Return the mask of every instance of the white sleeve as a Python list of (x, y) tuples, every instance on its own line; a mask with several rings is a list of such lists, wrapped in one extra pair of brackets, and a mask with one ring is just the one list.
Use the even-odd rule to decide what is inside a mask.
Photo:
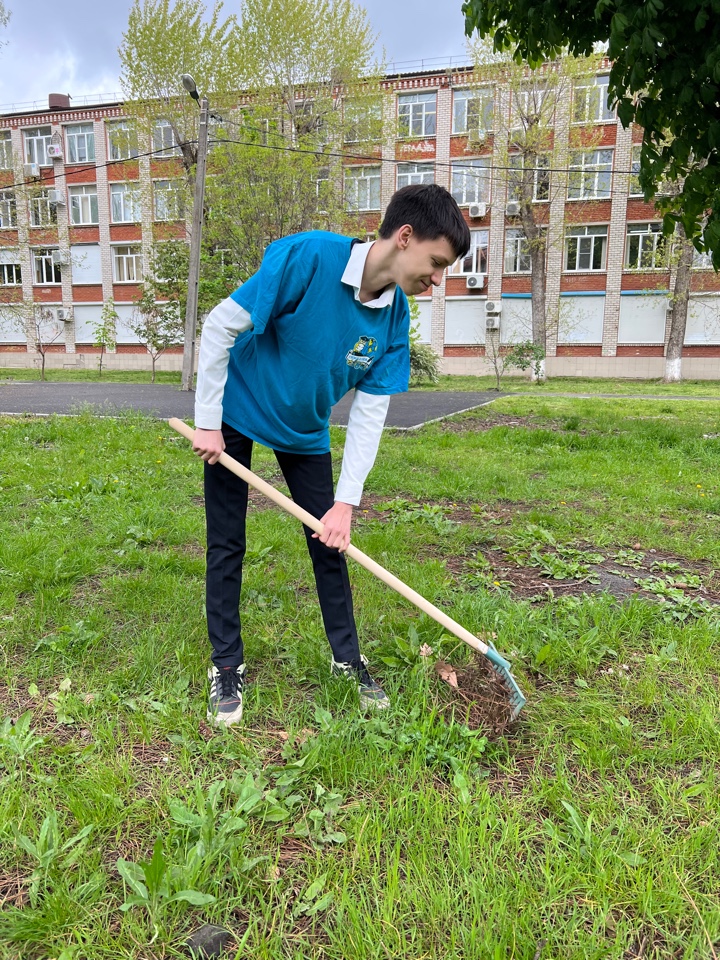
[(335, 495), (335, 500), (354, 505), (359, 505), (365, 480), (375, 460), (390, 400), (389, 395), (372, 395), (356, 389), (349, 416), (341, 470)]
[(211, 311), (204, 322), (201, 333), (195, 405), (195, 426), (209, 430), (217, 430), (221, 428), (222, 420), (222, 403), (227, 374), (229, 351), (240, 333), (252, 328), (252, 321), (249, 313), (229, 296)]

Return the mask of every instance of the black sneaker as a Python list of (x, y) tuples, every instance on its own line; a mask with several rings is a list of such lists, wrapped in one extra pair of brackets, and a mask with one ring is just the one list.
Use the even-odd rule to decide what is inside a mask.
[(379, 710), (389, 708), (390, 702), (388, 697), (380, 686), (372, 677), (367, 668), (367, 659), (363, 655), (358, 660), (347, 662), (338, 662), (333, 659), (331, 661), (331, 670), (333, 674), (356, 680), (361, 708)]
[(242, 694), (244, 684), (245, 664), (236, 667), (220, 668), (213, 665), (208, 671), (208, 677), (210, 681), (210, 694), (207, 715), (208, 722), (228, 726), (241, 722), (243, 705)]

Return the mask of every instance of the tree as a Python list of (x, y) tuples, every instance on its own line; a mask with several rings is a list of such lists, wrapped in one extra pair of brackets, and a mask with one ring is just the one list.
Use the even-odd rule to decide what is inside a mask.
[(670, 234), (679, 218), (689, 239), (711, 251), (715, 268), (720, 268), (720, 116), (717, 105), (720, 100), (720, 34), (716, 28), (717, 10), (714, 0), (576, 0), (465, 0), (462, 6), (469, 37), (476, 29), (481, 37), (492, 36), (496, 50), (512, 49), (516, 59), (536, 67), (543, 60), (555, 58), (566, 50), (583, 57), (592, 53), (597, 44), (606, 44), (611, 63), (609, 96), (618, 102), (618, 114), (625, 127), (634, 122), (643, 128), (639, 178), (647, 199), (655, 195), (662, 180), (683, 181), (676, 209), (668, 209), (664, 218), (664, 232)]
[(439, 358), (430, 344), (422, 342), (419, 325), (420, 308), (415, 297), (411, 295), (408, 300), (410, 315), (410, 332), (409, 336), (410, 348), (410, 384), (420, 384), (426, 380), (435, 385), (439, 378)]
[(55, 311), (51, 308), (45, 308), (41, 305), (28, 302), (22, 302), (15, 304), (0, 304), (0, 326), (15, 332), (32, 346), (38, 354), (41, 380), (45, 381), (46, 356), (50, 349), (64, 334), (64, 324), (56, 319)]
[(129, 326), (150, 355), (152, 368), (151, 382), (155, 383), (157, 359), (170, 347), (182, 343), (184, 330), (184, 324), (178, 319), (177, 312), (173, 307), (156, 302), (150, 290), (145, 289), (136, 304)]
[(169, 347), (182, 343), (184, 338), (184, 323), (187, 295), (189, 251), (187, 243), (181, 240), (156, 241), (151, 250), (149, 266), (129, 326), (149, 353), (152, 364), (152, 382), (155, 382), (156, 361)]
[[(534, 345), (536, 362), (526, 364), (532, 378), (544, 380), (549, 331), (559, 327), (559, 290), (548, 291), (548, 267), (551, 253), (555, 261), (554, 276), (558, 276), (565, 242), (563, 226), (567, 195), (582, 200), (586, 190), (581, 176), (569, 179), (561, 172), (568, 167), (569, 157), (595, 147), (598, 137), (591, 122), (589, 110), (578, 110), (585, 102), (575, 98), (575, 87), (591, 91), (597, 68), (597, 58), (580, 59), (564, 57), (533, 70), (492, 49), (487, 42), (480, 41), (473, 46), (475, 81), (480, 84), (495, 81), (501, 88), (501, 107), (493, 119), (493, 162), (496, 167), (494, 195), (501, 211), (516, 216), (506, 251), (506, 271), (523, 272), (529, 262), (531, 290), (531, 340)], [(573, 211), (577, 214), (578, 204), (573, 204)]]
[(158, 151), (165, 147), (169, 156), (174, 148), (179, 151), (186, 174), (190, 175), (197, 158), (198, 107), (182, 86), (181, 76), (184, 72), (192, 75), (200, 92), (212, 97), (213, 107), (219, 110), (233, 102), (243, 75), (238, 75), (237, 22), (235, 16), (221, 19), (222, 1), (216, 0), (209, 15), (201, 0), (135, 0), (129, 14), (128, 25), (118, 51), (121, 64), (121, 86), (127, 102), (125, 106)]
[(99, 364), (99, 375), (101, 378), (102, 372), (103, 358), (106, 350), (113, 350), (116, 345), (116, 324), (119, 317), (115, 309), (114, 301), (111, 297), (103, 305), (100, 320), (92, 325), (94, 339), (92, 344), (100, 349)]

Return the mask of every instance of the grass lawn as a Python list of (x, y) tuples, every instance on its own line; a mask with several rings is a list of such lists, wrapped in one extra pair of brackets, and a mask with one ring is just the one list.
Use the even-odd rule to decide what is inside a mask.
[[(527, 394), (540, 397), (556, 393), (579, 394), (600, 394), (705, 397), (720, 398), (720, 366), (717, 381), (686, 381), (676, 384), (669, 384), (656, 380), (639, 380), (594, 378), (553, 378), (540, 385), (531, 382), (525, 377), (505, 377), (502, 384), (502, 392)], [(126, 371), (104, 370), (101, 377), (96, 370), (64, 370), (46, 370), (46, 380), (50, 382), (80, 382), (151, 383), (150, 371)], [(421, 391), (479, 391), (494, 390), (496, 385), (495, 378), (490, 376), (448, 376), (440, 376), (438, 384), (427, 382), (415, 385), (410, 389)], [(27, 368), (0, 368), (0, 383), (16, 381), (34, 381), (40, 379), (39, 371)], [(156, 383), (180, 385), (181, 376), (179, 372), (157, 371)]]
[[(529, 702), (517, 723), (501, 735), (464, 723), (471, 715), (445, 709), (451, 691), (433, 668), (438, 658), (462, 669), (469, 651), (358, 566), (352, 569), (357, 616), (365, 651), (394, 701), (389, 712), (365, 718), (342, 680), (333, 678), (298, 523), (253, 495), (249, 517), (250, 549), (244, 582), (246, 655), (251, 680), (242, 729), (218, 734), (205, 724), (207, 645), (203, 615), (203, 526), (201, 464), (164, 423), (144, 418), (8, 418), (0, 420), (0, 952), (1, 960), (151, 960), (182, 955), (186, 937), (205, 922), (226, 926), (236, 938), (231, 957), (355, 960), (523, 960), (712, 958), (720, 952), (719, 850), (720, 800), (720, 694), (717, 652), (720, 594), (720, 401), (564, 400), (545, 393), (502, 398), (496, 404), (411, 433), (386, 432), (356, 525), (355, 543), (476, 634), (494, 634)], [(257, 449), (255, 469), (283, 488), (272, 454)], [(332, 437), (338, 464), (344, 433), (337, 429)]]

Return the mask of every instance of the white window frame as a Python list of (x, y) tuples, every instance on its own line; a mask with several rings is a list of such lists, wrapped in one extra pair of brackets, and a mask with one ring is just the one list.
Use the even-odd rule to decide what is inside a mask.
[(534, 83), (524, 84), (517, 90), (513, 91), (512, 98), (512, 125), (514, 130), (525, 127), (531, 117), (538, 117), (548, 121), (552, 118), (545, 118), (544, 114), (546, 99), (548, 92), (546, 88)]
[(66, 163), (70, 164), (95, 162), (95, 145), (94, 124), (90, 121), (66, 126), (65, 131), (67, 158)]
[(398, 95), (398, 117), (399, 137), (406, 138), (436, 137), (437, 125), (437, 95), (435, 92)]
[(46, 227), (55, 225), (57, 222), (57, 208), (55, 203), (51, 202), (49, 196), (50, 192), (50, 188), (43, 188), (34, 195), (30, 197), (29, 201), (30, 227)]
[(361, 212), (381, 209), (380, 195), (381, 177), (381, 164), (366, 164), (358, 166), (345, 166), (344, 171), (344, 192), (346, 209), (350, 212)]
[(68, 188), (70, 226), (94, 226), (99, 224), (97, 183), (79, 185), (73, 185)]
[(130, 182), (110, 182), (110, 199), (111, 223), (115, 224), (124, 223), (139, 223), (142, 219), (142, 207), (140, 187), (138, 183)]
[(13, 170), (13, 148), (10, 130), (0, 131), (0, 170)]
[(712, 254), (707, 252), (701, 252), (694, 248), (692, 267), (694, 269), (713, 269)]
[(587, 124), (615, 122), (616, 118), (614, 109), (608, 106), (608, 92), (609, 76), (604, 74), (575, 83), (573, 90), (572, 124)]
[(10, 260), (11, 257), (17, 256), (17, 252), (12, 250), (4, 249), (0, 249), (0, 286), (22, 286), (22, 271), (21, 264), (16, 260)]
[(52, 161), (47, 155), (47, 148), (52, 142), (52, 130), (49, 125), (23, 130), (23, 136), (25, 163), (36, 163), (41, 166), (52, 166)]
[(567, 200), (610, 199), (612, 186), (612, 172), (613, 150), (604, 148), (570, 153)]
[(175, 136), (172, 126), (169, 121), (161, 118), (155, 121), (153, 132), (153, 150), (155, 158), (169, 158), (178, 156), (180, 153), (180, 147), (176, 144)]
[[(566, 227), (564, 247), (564, 272), (602, 272), (606, 270), (608, 231), (608, 225), (578, 225)], [(599, 256), (599, 266), (594, 265)]]
[[(538, 154), (537, 163), (533, 172), (533, 191), (532, 198), (533, 202), (549, 202), (550, 196), (550, 158), (548, 154)], [(526, 158), (524, 154), (515, 153), (508, 156), (508, 182), (507, 197), (508, 201), (521, 201), (521, 179)], [(517, 180), (514, 173), (518, 174)]]
[[(661, 223), (653, 222), (627, 224), (626, 241), (625, 269), (634, 271), (667, 270), (667, 260)], [(631, 257), (631, 250), (635, 245), (635, 238), (637, 238), (637, 249), (635, 258)], [(650, 263), (643, 263), (643, 258), (649, 255)]]
[(343, 141), (347, 143), (379, 141), (382, 137), (382, 103), (378, 100), (367, 100), (355, 101), (351, 99), (345, 101), (343, 106), (344, 116), (344, 126)]
[[(33, 273), (33, 285), (40, 286), (57, 285), (61, 284), (61, 276), (60, 267), (53, 262), (53, 253), (57, 253), (57, 248), (33, 248), (31, 251), (32, 255)], [(51, 276), (53, 279), (46, 279)]]
[(0, 228), (4, 229), (17, 227), (17, 205), (15, 191), (8, 189), (0, 190)]
[(435, 182), (434, 162), (404, 162), (397, 164), (397, 189), (416, 184), (430, 184)]
[(493, 130), (494, 120), (494, 89), (487, 87), (466, 89), (453, 89), (453, 96), (452, 134), (467, 134), (471, 136), (481, 136)]
[(642, 198), (644, 194), (639, 182), (641, 143), (631, 145), (631, 171), (628, 183), (628, 193), (629, 197), (638, 197)]
[(143, 278), (143, 267), (142, 248), (140, 244), (125, 244), (112, 246), (112, 266), (114, 283), (141, 283)]
[(448, 269), (448, 276), (463, 276), (480, 273), (488, 274), (489, 233), (488, 229), (470, 230), (471, 240), (471, 247), (465, 257), (457, 260)]
[(504, 263), (504, 274), (531, 274), (531, 262), (528, 241), (523, 230), (519, 228), (507, 228), (505, 236)]
[(184, 219), (183, 198), (179, 182), (172, 179), (159, 179), (153, 181), (153, 217), (156, 222), (178, 222)]
[(466, 206), (472, 203), (489, 203), (491, 192), (491, 178), (492, 162), (490, 157), (485, 157), (451, 162), (451, 193), (459, 206)]
[[(137, 158), (139, 153), (136, 127), (132, 121), (123, 119), (121, 120), (108, 121), (106, 130), (108, 146), (108, 156), (110, 160), (125, 160)], [(112, 136), (117, 131), (123, 135), (116, 138)]]

